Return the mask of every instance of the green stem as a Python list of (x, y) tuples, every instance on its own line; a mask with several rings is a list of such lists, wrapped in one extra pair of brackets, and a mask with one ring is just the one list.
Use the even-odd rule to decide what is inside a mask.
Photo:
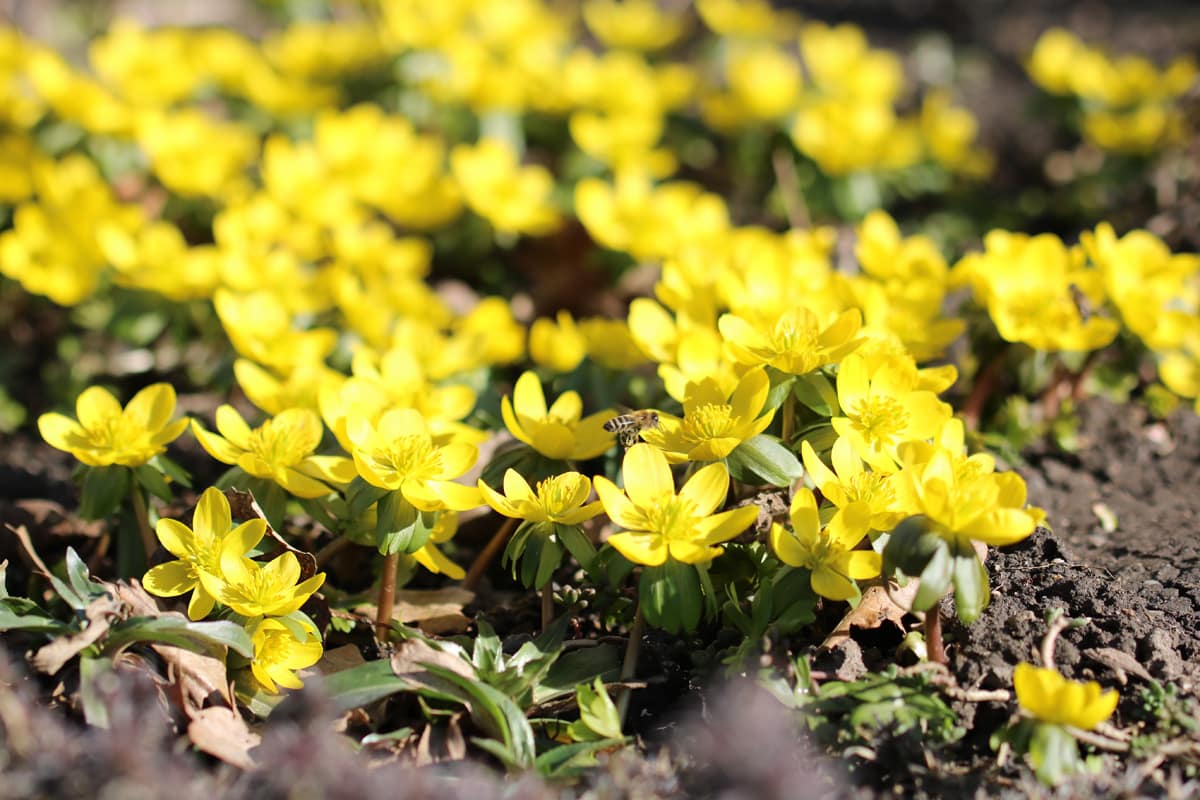
[(541, 596), (541, 628), (544, 632), (550, 625), (554, 618), (554, 604), (553, 581), (549, 579), (540, 590)]
[(508, 518), (471, 565), (462, 583), (462, 588), (474, 591), (494, 559), (507, 543), (518, 522), (517, 518)]
[(147, 567), (157, 546), (157, 540), (149, 522), (148, 511), (145, 498), (135, 478), (131, 478), (131, 487), (130, 491), (131, 501), (136, 522), (145, 552)]
[(377, 640), (386, 641), (391, 628), (395, 597), (395, 589), (399, 559), (399, 552), (384, 556), (381, 574), (375, 625)]
[[(645, 627), (645, 621), (641, 606), (639, 601), (634, 621), (629, 631), (629, 636), (619, 679), (623, 682), (629, 681), (636, 675), (637, 663), (640, 654), (641, 642)], [(631, 691), (626, 688), (621, 690), (620, 694), (617, 700), (617, 707), (621, 728), (624, 729), (627, 715)]]

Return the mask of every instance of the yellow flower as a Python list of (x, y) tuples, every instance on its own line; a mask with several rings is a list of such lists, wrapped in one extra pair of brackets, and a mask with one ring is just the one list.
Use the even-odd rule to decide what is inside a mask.
[(198, 422), (193, 422), (193, 433), (207, 452), (219, 461), (240, 467), (244, 472), (255, 477), (270, 479), (297, 497), (306, 498), (322, 497), (333, 491), (329, 484), (346, 484), (353, 480), (355, 474), (352, 461), (344, 457), (315, 455), (315, 451), (321, 440), (323, 429), (319, 416), (312, 409), (296, 408), (283, 411), (253, 430), (232, 406), (222, 405), (216, 411), (216, 425), (220, 435), (207, 431)]
[(1085, 683), (1068, 680), (1054, 669), (1042, 668), (1023, 662), (1016, 666), (1013, 676), (1014, 687), (1020, 707), (1036, 719), (1053, 724), (1066, 725), (1083, 730), (1090, 730), (1111, 716), (1119, 700), (1119, 694), (1116, 690), (1104, 691), (1098, 682), (1092, 681)]
[(442, 553), (438, 546), (451, 540), (458, 531), (458, 512), (446, 510), (440, 513), (428, 540), (420, 549), (411, 554), (411, 558), (433, 574), (443, 574), (452, 580), (461, 580), (465, 575), (465, 570)]
[(848, 600), (860, 594), (856, 581), (874, 578), (880, 574), (882, 561), (880, 554), (873, 551), (854, 549), (869, 531), (871, 516), (870, 508), (864, 502), (853, 502), (838, 510), (823, 531), (815, 497), (810, 489), (802, 488), (795, 493), (790, 508), (791, 532), (777, 523), (773, 524), (770, 533), (771, 547), (786, 565), (811, 569), (811, 586), (816, 593), (831, 600)]
[(539, 481), (535, 493), (524, 478), (510, 467), (505, 473), (503, 481), (504, 495), (497, 492), (480, 479), (477, 484), (487, 504), (499, 513), (507, 517), (541, 523), (556, 523), (566, 525), (575, 525), (600, 513), (603, 505), (598, 501), (586, 503), (591, 491), (591, 482), (588, 477), (576, 472), (568, 472)]
[(752, 321), (731, 313), (723, 314), (718, 321), (718, 327), (732, 355), (739, 363), (751, 366), (767, 364), (787, 374), (802, 375), (827, 364), (836, 363), (858, 346), (859, 340), (855, 338), (861, 325), (861, 313), (856, 309), (847, 310), (825, 325), (813, 311), (802, 306), (785, 309), (777, 318)]
[(554, 322), (547, 318), (539, 318), (534, 321), (530, 329), (529, 340), (529, 354), (535, 363), (559, 373), (568, 373), (574, 370), (582, 361), (587, 351), (587, 341), (570, 313), (566, 311), (559, 311)]
[(221, 490), (211, 487), (203, 492), (196, 506), (191, 529), (174, 519), (164, 518), (157, 521), (156, 534), (162, 545), (179, 559), (154, 566), (141, 578), (146, 591), (159, 597), (173, 597), (192, 591), (188, 609), (189, 619), (200, 620), (207, 616), (215, 604), (215, 599), (201, 583), (200, 576), (203, 572), (218, 574), (220, 570), (220, 555), (226, 549), (245, 554), (257, 545), (266, 533), (266, 522), (262, 519), (247, 520), (233, 529), (229, 504)]
[(807, 440), (802, 442), (801, 451), (804, 468), (822, 496), (835, 506), (843, 509), (854, 503), (865, 503), (870, 510), (869, 529), (877, 531), (889, 531), (905, 516), (896, 508), (897, 499), (890, 474), (865, 469), (862, 461), (855, 453), (849, 439), (840, 436), (834, 444), (831, 452), (832, 470), (819, 459), (813, 447)]
[(565, 460), (585, 460), (602, 454), (614, 444), (613, 436), (602, 427), (615, 413), (611, 408), (582, 418), (582, 400), (576, 391), (563, 392), (547, 410), (544, 392), (535, 373), (527, 371), (518, 378), (511, 400), (506, 394), (502, 399), (501, 411), (506, 427), (513, 436), (549, 458)]
[(171, 384), (157, 383), (140, 390), (123, 409), (113, 395), (101, 387), (90, 387), (82, 392), (76, 400), (77, 421), (58, 413), (45, 413), (38, 418), (38, 428), (44, 440), (55, 448), (69, 452), (84, 464), (91, 466), (119, 465), (133, 467), (144, 464), (165, 450), (167, 444), (177, 438), (188, 425), (186, 418), (170, 422), (175, 409), (176, 397)]
[(482, 502), (478, 489), (453, 482), (474, 465), (479, 454), (475, 445), (458, 442), (443, 443), (434, 437), (425, 418), (416, 409), (392, 409), (382, 415), (376, 424), (362, 418), (348, 420), (347, 435), (353, 446), (354, 463), (359, 475), (371, 485), (393, 491), (399, 490), (407, 501), (421, 511), (465, 510), (479, 506)]
[(461, 188), (467, 205), (475, 212), (489, 221), (500, 233), (542, 235), (555, 230), (560, 224), (560, 216), (550, 199), (555, 184), (553, 176), (546, 168), (536, 165), (520, 166), (516, 151), (504, 140), (487, 138), (474, 146), (458, 145), (451, 154), (451, 169)]
[(275, 619), (263, 619), (256, 626), (252, 635), (254, 654), (251, 664), (251, 671), (255, 678), (265, 690), (277, 694), (279, 685), (291, 689), (301, 689), (304, 683), (295, 675), (295, 670), (304, 669), (318, 662), (323, 654), (323, 646), (314, 633), (308, 641), (299, 641), (290, 628)]
[(673, 13), (661, 8), (655, 0), (585, 0), (582, 6), (583, 19), (589, 30), (608, 48), (644, 51), (656, 51), (668, 46), (680, 38), (684, 30), (684, 15), (678, 11)]
[(713, 514), (724, 502), (728, 491), (729, 475), (724, 463), (711, 464), (698, 470), (676, 494), (669, 462), (663, 453), (649, 444), (641, 443), (629, 449), (623, 460), (624, 492), (602, 475), (594, 478), (595, 488), (609, 517), (624, 530), (609, 537), (608, 542), (629, 561), (648, 566), (664, 565), (668, 558), (691, 564), (707, 563), (724, 551), (720, 543), (733, 538), (756, 520), (758, 511), (753, 505)]
[(199, 571), (199, 578), (206, 591), (236, 613), (248, 618), (267, 616), (286, 616), (300, 609), (308, 599), (325, 581), (325, 573), (318, 573), (300, 583), (301, 569), (298, 559), (292, 552), (286, 552), (264, 565), (246, 557), (237, 540), (227, 538), (222, 545), (217, 572)]
[(896, 460), (897, 448), (904, 442), (928, 439), (936, 434), (951, 414), (951, 409), (932, 392), (916, 388), (917, 373), (886, 361), (872, 369), (864, 357), (854, 354), (845, 358), (840, 365), (837, 380), (837, 394), (842, 415), (832, 418), (831, 423), (839, 435), (848, 438), (857, 455), (879, 472), (894, 472), (897, 468)]
[(617, 371), (624, 371), (648, 362), (646, 358), (638, 348), (632, 336), (628, 323), (622, 320), (595, 317), (579, 320), (578, 327), (585, 340), (588, 357), (605, 368)]
[(738, 445), (762, 432), (773, 421), (774, 409), (762, 412), (769, 390), (769, 378), (761, 367), (746, 372), (730, 395), (712, 378), (687, 385), (683, 405), (683, 419), (660, 413), (658, 428), (642, 431), (642, 439), (663, 450), (670, 463), (681, 463), (685, 461), (719, 461), (727, 457)]

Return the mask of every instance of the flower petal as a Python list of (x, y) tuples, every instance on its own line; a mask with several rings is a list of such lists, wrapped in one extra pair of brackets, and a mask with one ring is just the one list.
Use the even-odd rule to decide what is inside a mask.
[(230, 530), (232, 526), (231, 511), (228, 501), (222, 492), (214, 487), (209, 487), (202, 494), (196, 506), (193, 519), (193, 528), (197, 540), (215, 542), (221, 540)]
[(697, 540), (707, 544), (712, 545), (726, 541), (737, 536), (756, 521), (758, 516), (758, 507), (752, 504), (704, 518), (697, 523)]
[(662, 452), (648, 444), (641, 443), (633, 446), (626, 454), (623, 461), (623, 478), (627, 493), (634, 504), (644, 509), (652, 508), (658, 504), (661, 498), (675, 493), (674, 481), (668, 461)]
[[(512, 518), (523, 518), (524, 514), (522, 509), (505, 496), (495, 491), (480, 478), (477, 482), (477, 487), (481, 493), (484, 502), (494, 510), (504, 516)], [(508, 472), (514, 472), (511, 468)]]
[(157, 565), (146, 572), (142, 579), (143, 588), (151, 594), (161, 597), (172, 597), (180, 595), (197, 586), (197, 579), (191, 564), (181, 560), (176, 560)]
[(582, 414), (582, 401), (578, 393), (574, 391), (565, 391), (557, 398), (548, 410), (548, 417), (567, 423), (578, 421)]
[(232, 465), (237, 463), (244, 451), (236, 447), (220, 436), (210, 432), (203, 428), (198, 421), (192, 420), (191, 425), (193, 434), (202, 447), (215, 459), (223, 463)]
[(430, 481), (426, 484), (430, 486), (441, 502), (443, 507), (455, 511), (467, 511), (485, 504), (478, 488), (473, 486), (468, 486), (450, 481)]
[(724, 463), (714, 463), (701, 468), (692, 475), (679, 492), (679, 497), (687, 500), (695, 505), (697, 515), (706, 517), (723, 504), (727, 496), (729, 485), (729, 473)]
[(102, 387), (98, 386), (91, 386), (80, 393), (76, 400), (76, 415), (81, 426), (87, 430), (98, 430), (104, 428), (109, 421), (121, 416), (122, 410), (120, 404), (112, 394)]
[(231, 406), (226, 404), (218, 407), (215, 416), (215, 423), (218, 431), (223, 437), (240, 450), (251, 450), (251, 438), (252, 430), (240, 414)]
[(513, 405), (517, 414), (536, 420), (544, 420), (547, 416), (547, 410), (544, 393), (540, 382), (535, 373), (531, 371), (525, 371), (518, 379), (514, 387), (513, 398)]
[(58, 413), (47, 413), (39, 416), (37, 423), (39, 432), (44, 440), (53, 447), (60, 450), (69, 452), (80, 446), (87, 446), (87, 434), (80, 424), (73, 419)]
[(130, 400), (124, 411), (125, 418), (137, 425), (138, 428), (149, 431), (157, 431), (167, 424), (174, 412), (176, 404), (176, 394), (172, 385), (167, 383), (156, 383), (142, 389)]
[(657, 566), (665, 563), (668, 555), (668, 548), (666, 540), (660, 535), (656, 533), (641, 531), (627, 531), (614, 534), (607, 539), (608, 543), (629, 561), (648, 566)]
[(529, 434), (525, 432), (524, 428), (514, 412), (510, 398), (506, 395), (501, 398), (501, 415), (507, 429), (516, 439), (528, 445), (533, 446), (533, 441)]
[(444, 574), (452, 580), (460, 580), (465, 577), (465, 570), (460, 566), (449, 559), (431, 544), (427, 543), (424, 547), (412, 554), (413, 558), (426, 569), (436, 574)]
[(848, 600), (858, 594), (857, 585), (847, 576), (837, 572), (827, 565), (823, 564), (816, 567), (811, 573), (811, 585), (814, 591), (823, 597), (837, 601)]
[(810, 549), (797, 540), (795, 536), (776, 522), (771, 527), (769, 538), (771, 548), (780, 560), (793, 567), (810, 567), (812, 563), (812, 554)]
[(869, 550), (855, 550), (846, 554), (844, 564), (847, 575), (856, 580), (868, 580), (879, 576), (882, 568), (882, 554)]
[(644, 530), (648, 523), (645, 514), (632, 503), (623, 491), (612, 482), (603, 476), (596, 476), (594, 480), (595, 488), (605, 511), (611, 520), (620, 527), (629, 530)]

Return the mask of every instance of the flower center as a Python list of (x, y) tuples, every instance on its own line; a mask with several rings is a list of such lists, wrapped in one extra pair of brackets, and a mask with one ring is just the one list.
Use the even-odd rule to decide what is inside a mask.
[(537, 496), (548, 515), (552, 517), (569, 509), (573, 503), (575, 495), (575, 487), (573, 481), (569, 481), (565, 475), (558, 475), (543, 480), (538, 483), (536, 489)]
[(436, 473), (440, 464), (440, 454), (428, 435), (416, 434), (407, 434), (392, 441), (385, 451), (383, 460), (397, 473), (405, 478), (422, 478), (429, 477)]
[(895, 442), (909, 425), (909, 417), (907, 411), (893, 396), (867, 396), (859, 401), (850, 412), (850, 417), (853, 428), (875, 449)]
[(789, 314), (780, 319), (773, 333), (772, 344), (776, 351), (781, 353), (798, 352), (816, 352), (819, 348), (818, 331), (813, 325), (798, 325), (799, 320), (793, 315)]
[(124, 452), (136, 449), (148, 436), (148, 432), (122, 415), (106, 418), (101, 427), (88, 430), (89, 435), (92, 445), (98, 449), (105, 449)]
[(656, 504), (654, 508), (645, 510), (650, 530), (659, 534), (669, 541), (691, 541), (695, 539), (695, 523), (699, 518), (696, 507), (691, 501), (677, 496), (671, 496)]
[(845, 485), (848, 502), (864, 501), (874, 508), (890, 508), (895, 498), (894, 490), (883, 473), (863, 471), (854, 475), (849, 482)]
[(697, 443), (726, 436), (735, 427), (736, 421), (730, 404), (705, 404), (699, 406), (686, 416), (683, 422), (681, 433), (686, 441)]

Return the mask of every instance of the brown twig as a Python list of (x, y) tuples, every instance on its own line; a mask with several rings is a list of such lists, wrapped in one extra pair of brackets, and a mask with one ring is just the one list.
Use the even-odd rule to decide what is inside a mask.
[(395, 599), (395, 589), (399, 558), (399, 553), (394, 553), (384, 557), (380, 580), (375, 626), (377, 639), (382, 642), (387, 640), (391, 628), (393, 611)]
[(508, 518), (472, 563), (462, 582), (462, 588), (474, 591), (498, 553), (503, 549), (514, 530), (518, 521), (516, 518)]
[(315, 554), (315, 560), (318, 568), (323, 567), (329, 560), (354, 543), (353, 541), (346, 536), (339, 536), (321, 548)]
[(777, 148), (772, 155), (772, 164), (784, 209), (791, 229), (806, 229), (811, 227), (811, 218), (791, 156), (784, 148)]
[(1040, 657), (1044, 668), (1055, 669), (1054, 653), (1056, 641), (1060, 634), (1071, 625), (1072, 621), (1060, 610), (1059, 615), (1049, 623), (1048, 631), (1043, 639), (1040, 651)]

